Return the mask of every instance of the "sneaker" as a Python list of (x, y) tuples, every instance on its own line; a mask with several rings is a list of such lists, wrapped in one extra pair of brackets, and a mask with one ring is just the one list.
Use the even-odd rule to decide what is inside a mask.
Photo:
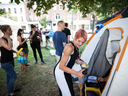
[(44, 61), (41, 61), (41, 63), (46, 64)]
[(33, 62), (37, 64), (38, 62), (39, 61), (35, 61)]

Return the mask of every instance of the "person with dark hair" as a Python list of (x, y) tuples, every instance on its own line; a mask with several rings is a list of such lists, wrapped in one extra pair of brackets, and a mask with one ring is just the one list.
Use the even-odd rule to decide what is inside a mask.
[(95, 34), (97, 34), (98, 33), (100, 29), (99, 26), (96, 26), (96, 29)]
[(59, 61), (62, 54), (61, 54), (63, 49), (66, 44), (67, 40), (66, 35), (61, 31), (64, 30), (65, 24), (63, 21), (58, 21), (57, 26), (58, 24), (58, 30), (54, 33), (53, 38), (53, 44), (56, 50), (56, 55), (57, 63)]
[[(29, 52), (27, 43), (25, 43), (29, 40), (27, 39), (29, 38), (25, 39), (23, 37), (24, 30), (23, 29), (19, 29), (17, 33), (17, 39), (19, 42), (19, 44), (24, 46), (24, 53), (27, 60), (28, 58), (28, 52)], [(29, 64), (25, 63), (26, 66), (29, 66)]]
[(32, 32), (31, 30), (30, 33), (30, 44), (32, 48), (34, 57), (35, 59), (36, 64), (38, 60), (37, 61), (36, 48), (38, 52), (41, 60), (41, 64), (42, 63), (46, 64), (45, 63), (43, 59), (42, 52), (41, 54), (40, 40), (39, 32), (37, 31), (36, 30), (36, 26), (35, 25), (31, 25)]
[(58, 83), (60, 96), (75, 96), (73, 88), (73, 84), (71, 74), (75, 75), (79, 78), (82, 78), (84, 76), (82, 72), (84, 71), (84, 69), (80, 71), (76, 71), (72, 69), (72, 68), (76, 61), (77, 64), (81, 64), (85, 63), (83, 64), (87, 65), (87, 63), (82, 61), (78, 59), (79, 55), (79, 53), (78, 48), (83, 45), (86, 41), (87, 39), (87, 35), (86, 31), (82, 30), (84, 29), (79, 29), (76, 33), (73, 41), (67, 44), (66, 45), (63, 50), (61, 59), (59, 61), (56, 65), (54, 69), (54, 72), (55, 78), (57, 82)]
[(22, 67), (22, 70), (21, 71), (27, 72), (27, 69), (25, 63), (27, 63), (27, 60), (24, 53), (25, 53), (25, 47), (23, 45), (19, 45), (17, 48), (18, 52), (22, 47), (23, 49), (19, 54), (19, 56), (17, 60), (17, 63), (21, 63)]
[(61, 31), (66, 34), (67, 40), (69, 44), (70, 38), (70, 34), (71, 36), (70, 30), (68, 28), (68, 23), (65, 23), (65, 26), (64, 30)]
[(10, 37), (12, 35), (12, 31), (10, 26), (8, 25), (2, 25), (1, 27), (0, 25), (0, 29), (3, 33), (5, 35), (1, 38), (0, 39), (0, 43), (1, 57), (1, 67), (6, 73), (7, 78), (6, 79), (7, 86), (8, 92), (8, 96), (17, 96), (15, 95), (14, 94), (14, 90), (13, 86), (14, 88), (14, 83), (17, 77), (17, 75), (14, 69), (14, 63), (13, 52), (12, 45), (12, 41)]
[(50, 43), (49, 37), (50, 39), (49, 34), (50, 34), (47, 30), (46, 28), (46, 32), (45, 30), (44, 34), (46, 38), (46, 47), (44, 48), (49, 49), (47, 46), (48, 46), (48, 41)]
[(43, 46), (43, 42), (42, 33), (42, 29), (41, 27), (39, 31), (40, 39), (40, 45)]

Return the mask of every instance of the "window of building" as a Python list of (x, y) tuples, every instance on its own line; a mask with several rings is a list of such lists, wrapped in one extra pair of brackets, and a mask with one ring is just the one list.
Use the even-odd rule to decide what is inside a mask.
[(22, 13), (22, 8), (20, 8), (20, 13)]
[(43, 18), (43, 14), (41, 14), (41, 18)]
[(8, 11), (11, 12), (10, 8), (8, 8)]
[(21, 16), (21, 22), (23, 22), (23, 16)]
[(5, 8), (2, 9), (6, 12)]
[(65, 9), (68, 10), (68, 4), (65, 4)]
[(85, 25), (85, 30), (89, 30), (89, 25)]
[(16, 8), (14, 8), (14, 13), (18, 13), (16, 11)]
[(82, 18), (82, 13), (80, 13), (80, 21)]
[(72, 14), (68, 14), (68, 20), (71, 20), (72, 18)]
[(63, 5), (61, 3), (60, 5), (60, 10), (64, 9), (63, 8)]
[(35, 20), (37, 20), (37, 17), (35, 13)]
[(56, 26), (56, 23), (53, 23), (53, 26)]
[(32, 14), (29, 14), (29, 21), (32, 21)]
[(56, 15), (56, 19), (60, 19), (60, 14), (58, 12)]
[(53, 10), (56, 10), (56, 4), (53, 4), (54, 8), (53, 6)]
[(85, 19), (88, 19), (88, 15), (87, 13)]

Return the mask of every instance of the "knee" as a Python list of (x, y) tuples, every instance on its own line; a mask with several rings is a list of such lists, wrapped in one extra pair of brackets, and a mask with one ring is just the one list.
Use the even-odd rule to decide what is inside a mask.
[(13, 74), (12, 79), (14, 82), (16, 80), (17, 76), (17, 74)]

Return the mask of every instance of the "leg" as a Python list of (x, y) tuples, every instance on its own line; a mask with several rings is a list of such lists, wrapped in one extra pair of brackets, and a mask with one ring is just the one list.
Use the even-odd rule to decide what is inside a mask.
[(23, 63), (24, 72), (27, 72), (27, 69), (25, 63)]
[(35, 46), (32, 46), (33, 54), (36, 61), (37, 64), (37, 59), (36, 50)]
[(21, 71), (25, 70), (24, 69), (23, 63), (21, 63), (22, 67)]
[(11, 63), (13, 62), (9, 62), (7, 63), (1, 64), (1, 67), (6, 71), (7, 77), (7, 83), (8, 93), (9, 95), (15, 93), (13, 91), (15, 90), (13, 89), (14, 83), (17, 77), (16, 73)]
[(44, 63), (43, 58), (41, 51), (41, 48), (39, 44), (38, 43), (37, 49), (42, 63), (43, 61)]

